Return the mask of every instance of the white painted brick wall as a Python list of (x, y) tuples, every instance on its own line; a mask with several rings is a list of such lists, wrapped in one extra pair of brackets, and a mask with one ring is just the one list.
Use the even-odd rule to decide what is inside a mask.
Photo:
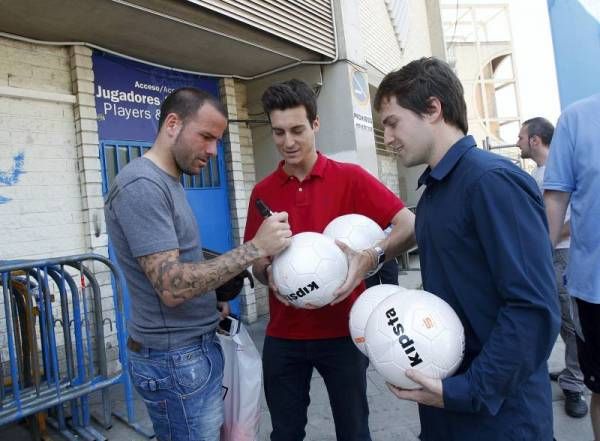
[(71, 79), (69, 73), (69, 61), (66, 55), (66, 48), (50, 46), (44, 47), (28, 43), (11, 40), (0, 37), (0, 86), (7, 86), (51, 92), (71, 93)]
[[(4, 133), (0, 140), (0, 171), (7, 172), (13, 167), (13, 156), (22, 152), (24, 156), (24, 172), (13, 186), (0, 186), (0, 195), (12, 199), (7, 203), (0, 205), (0, 235), (2, 242), (0, 249), (0, 259), (10, 259), (58, 256), (70, 252), (82, 252), (84, 248), (81, 214), (82, 208), (77, 171), (73, 106), (69, 103), (57, 103), (28, 99), (0, 97), (0, 132)], [(58, 47), (40, 49), (34, 45), (0, 38), (0, 75), (6, 76), (8, 86), (71, 94), (71, 79), (67, 49)]]
[[(226, 150), (227, 154), (226, 159), (230, 189), (230, 208), (234, 240), (235, 246), (243, 242), (243, 235), (247, 218), (248, 202), (252, 189), (256, 182), (253, 144), (251, 131), (246, 123), (230, 123), (225, 141), (227, 145)], [(221, 98), (226, 104), (231, 119), (248, 119), (247, 98), (246, 85), (239, 81), (230, 79), (226, 79), (221, 81)], [(267, 290), (257, 281), (253, 290), (248, 284), (241, 295), (242, 313), (243, 319), (248, 322), (253, 322), (259, 317), (268, 313)]]
[[(22, 151), (24, 155), (24, 172), (13, 186), (0, 185), (0, 196), (12, 199), (0, 206), (0, 259), (44, 258), (82, 253), (92, 251), (107, 256), (107, 239), (104, 227), (101, 236), (96, 238), (93, 233), (91, 215), (94, 211), (99, 213), (103, 225), (100, 165), (98, 158), (98, 140), (92, 83), (91, 52), (88, 48), (41, 46), (0, 38), (0, 86), (32, 92), (60, 94), (62, 101), (53, 102), (35, 99), (0, 96), (0, 172), (9, 173), (13, 165), (13, 157)], [(102, 291), (103, 315), (114, 320), (114, 311), (110, 281), (105, 268), (99, 276)], [(107, 322), (104, 326), (110, 363), (109, 370), (114, 371), (121, 368), (116, 359), (116, 327), (111, 331)], [(6, 373), (7, 350), (4, 308), (0, 307), (0, 348)], [(53, 307), (55, 317), (60, 317), (57, 294)], [(76, 99), (75, 105), (69, 101), (74, 95)], [(62, 342), (62, 332), (56, 333)]]

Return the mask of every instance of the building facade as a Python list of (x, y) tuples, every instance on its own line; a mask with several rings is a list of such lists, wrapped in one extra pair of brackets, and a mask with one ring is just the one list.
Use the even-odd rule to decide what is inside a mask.
[[(314, 0), (310, 2), (121, 0), (111, 2), (10, 0), (2, 4), (0, 22), (0, 260), (45, 258), (91, 252), (111, 256), (103, 215), (103, 196), (119, 169), (148, 148), (156, 133), (158, 105), (170, 90), (183, 85), (195, 85), (218, 95), (226, 106), (230, 122), (217, 159), (199, 176), (182, 178), (206, 246), (220, 252), (238, 246), (243, 236), (249, 195), (254, 184), (273, 169), (279, 160), (259, 98), (270, 83), (295, 77), (306, 81), (318, 90), (321, 124), (317, 142), (319, 149), (333, 158), (360, 163), (411, 204), (416, 204), (416, 171), (403, 169), (381, 142), (381, 128), (370, 103), (375, 89), (385, 74), (420, 56), (445, 56), (438, 1), (432, 0)], [(268, 313), (266, 289), (258, 284), (253, 290), (247, 285), (240, 298), (239, 311), (247, 322)], [(104, 315), (112, 318), (112, 288), (108, 272), (101, 279)], [(106, 328), (107, 350), (116, 350), (115, 332)], [(0, 349), (5, 356), (6, 336), (0, 332)], [(4, 318), (0, 312), (0, 327), (4, 328)]]

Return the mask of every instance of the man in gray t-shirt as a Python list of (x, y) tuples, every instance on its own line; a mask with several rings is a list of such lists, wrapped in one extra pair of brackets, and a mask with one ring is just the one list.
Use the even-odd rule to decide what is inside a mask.
[(222, 136), (227, 124), (226, 113), (219, 101), (210, 95), (197, 89), (185, 88), (176, 91), (167, 97), (161, 107), (158, 135), (151, 149), (142, 157), (131, 162), (116, 176), (105, 203), (105, 215), (109, 237), (126, 280), (130, 296), (131, 318), (128, 324), (129, 371), (134, 385), (144, 399), (158, 439), (175, 441), (200, 439), (217, 441), (223, 418), (221, 390), (223, 361), (215, 334), (215, 329), (219, 318), (214, 290), (263, 257), (276, 255), (290, 244), (291, 233), (286, 213), (275, 213), (264, 221), (254, 239), (231, 251), (208, 261), (203, 260), (200, 237), (195, 219), (179, 180), (181, 173), (198, 174), (217, 150), (217, 142)]
[(107, 199), (106, 220), (119, 263), (126, 276), (133, 308), (128, 325), (129, 337), (143, 345), (157, 350), (167, 350), (192, 344), (202, 335), (215, 329), (218, 319), (216, 297), (213, 290), (173, 307), (165, 305), (155, 291), (151, 282), (138, 262), (138, 257), (150, 255), (161, 251), (178, 249), (180, 262), (201, 262), (203, 258), (197, 224), (192, 211), (186, 199), (185, 192), (178, 179), (161, 169), (149, 159), (142, 157), (133, 161), (119, 173)]

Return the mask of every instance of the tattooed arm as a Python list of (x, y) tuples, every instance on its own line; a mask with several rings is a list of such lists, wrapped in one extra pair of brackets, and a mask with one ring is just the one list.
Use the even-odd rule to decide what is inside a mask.
[(193, 297), (213, 290), (244, 270), (248, 265), (259, 257), (261, 252), (250, 242), (240, 247), (213, 259), (197, 263), (184, 263), (179, 261), (179, 249), (172, 250), (139, 257), (138, 261), (164, 304), (171, 307), (176, 306)]
[(179, 250), (170, 250), (139, 257), (138, 261), (163, 303), (167, 306), (172, 307), (176, 306), (191, 298), (213, 290), (238, 274), (261, 258), (277, 254), (288, 246), (290, 242), (291, 232), (287, 219), (287, 213), (277, 213), (264, 220), (254, 239), (231, 251), (210, 260), (194, 263), (185, 263), (179, 261)]

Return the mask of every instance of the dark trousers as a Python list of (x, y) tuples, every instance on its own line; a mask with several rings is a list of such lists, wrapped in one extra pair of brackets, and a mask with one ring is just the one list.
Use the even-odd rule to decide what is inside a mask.
[(577, 335), (577, 348), (579, 363), (584, 376), (584, 383), (590, 390), (596, 394), (600, 394), (600, 328), (598, 325), (598, 319), (600, 316), (600, 304), (590, 303), (575, 297), (577, 307), (577, 311), (582, 335)]
[(366, 289), (379, 284), (391, 284), (398, 285), (399, 269), (397, 260), (395, 258), (385, 262), (379, 271), (375, 274), (365, 280)]
[(309, 394), (312, 372), (315, 367), (324, 380), (328, 393), (336, 430), (337, 441), (371, 441), (368, 424), (368, 406), (366, 394), (366, 371), (369, 360), (357, 350), (349, 337), (319, 340), (288, 340), (266, 336), (263, 349), (263, 364), (265, 395), (271, 418), (273, 429), (271, 436), (271, 441), (300, 441), (304, 439), (307, 420), (307, 411), (310, 400)]

